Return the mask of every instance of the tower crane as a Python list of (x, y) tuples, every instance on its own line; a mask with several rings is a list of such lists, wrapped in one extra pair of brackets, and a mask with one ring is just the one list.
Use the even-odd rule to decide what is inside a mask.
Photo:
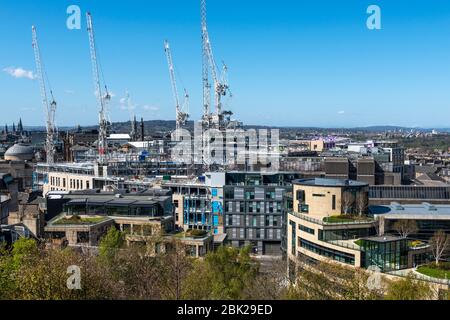
[[(47, 133), (45, 145), (46, 156), (46, 160), (49, 165), (53, 164), (55, 155), (54, 140), (56, 133), (55, 116), (57, 104), (53, 96), (53, 93), (51, 89), (50, 90), (51, 101), (49, 102), (47, 94), (47, 90), (44, 75), (44, 68), (42, 63), (40, 50), (38, 42), (37, 34), (35, 26), (32, 26), (32, 44), (34, 51), (36, 67), (36, 71), (38, 80), (40, 87), (41, 98), (44, 109), (46, 120), (46, 127)], [(48, 86), (50, 87), (50, 83)]]
[(164, 47), (167, 59), (172, 89), (173, 96), (176, 109), (176, 131), (178, 135), (180, 129), (185, 125), (187, 120), (189, 117), (188, 110), (188, 106), (189, 96), (187, 93), (186, 89), (184, 89), (185, 93), (183, 105), (180, 105), (180, 103), (177, 86), (173, 61), (170, 46), (168, 41), (166, 40), (164, 44)]
[[(219, 74), (217, 65), (215, 61), (207, 27), (206, 12), (206, 0), (201, 0), (201, 16), (202, 36), (203, 58), (204, 100), (208, 101), (207, 105), (209, 106), (210, 95), (209, 90), (208, 69), (210, 69), (212, 78), (214, 83), (214, 90), (215, 114), (213, 117), (219, 129), (223, 124), (222, 97), (227, 95), (229, 88), (226, 75), (227, 69), (225, 65), (221, 74)], [(227, 115), (231, 112), (227, 111), (225, 112)], [(207, 98), (205, 95), (206, 92)]]
[(132, 140), (135, 141), (136, 136), (137, 132), (136, 123), (136, 117), (133, 111), (134, 107), (133, 107), (129, 91), (127, 89), (126, 94), (126, 100), (127, 106), (130, 116), (131, 129), (130, 134)]
[(209, 128), (210, 122), (210, 89), (211, 87), (209, 81), (209, 64), (207, 48), (206, 44), (207, 40), (204, 30), (207, 30), (207, 15), (206, 0), (201, 0), (201, 4), (200, 8), (201, 12), (201, 28), (202, 50), (202, 73), (203, 95), (203, 115), (202, 119), (204, 124)]
[(111, 95), (109, 93), (107, 87), (105, 83), (105, 94), (103, 95), (102, 93), (100, 81), (98, 60), (97, 57), (97, 53), (94, 30), (93, 26), (92, 17), (88, 11), (87, 16), (87, 28), (89, 39), (92, 68), (93, 79), (95, 92), (97, 100), (99, 111), (99, 127), (98, 150), (98, 162), (101, 164), (105, 164), (107, 159), (108, 148), (107, 139), (107, 128), (108, 124), (107, 115), (107, 108), (108, 104), (111, 99)]

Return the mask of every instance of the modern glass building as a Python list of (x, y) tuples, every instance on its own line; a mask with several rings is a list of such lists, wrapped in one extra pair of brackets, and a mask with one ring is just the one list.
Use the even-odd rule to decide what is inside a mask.
[(362, 265), (366, 268), (373, 266), (380, 268), (381, 272), (384, 272), (403, 269), (407, 268), (408, 264), (408, 241), (406, 238), (402, 238), (390, 236), (382, 236), (380, 237), (374, 237), (364, 238), (360, 240), (360, 244), (363, 251)]
[(299, 178), (299, 174), (289, 173), (233, 172), (226, 173), (224, 192), (224, 225), (227, 236), (227, 241), (236, 247), (242, 247), (248, 245), (252, 246), (254, 253), (268, 255), (281, 255), (282, 251), (282, 244), (285, 240), (286, 234), (287, 212), (289, 204), (293, 204), (288, 199), (292, 189), (292, 181)]

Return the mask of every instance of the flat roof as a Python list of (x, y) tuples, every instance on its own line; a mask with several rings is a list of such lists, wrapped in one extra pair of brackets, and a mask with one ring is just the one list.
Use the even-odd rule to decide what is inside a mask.
[(401, 204), (393, 202), (389, 205), (382, 205), (370, 206), (370, 211), (376, 216), (381, 216), (387, 219), (403, 219), (426, 220), (443, 220), (450, 219), (450, 205), (442, 204), (431, 204), (427, 203), (417, 204)]
[(404, 238), (394, 236), (390, 236), (386, 235), (387, 236), (378, 236), (362, 238), (362, 240), (372, 241), (375, 242), (389, 242), (401, 240), (404, 240)]
[(62, 194), (59, 199), (68, 199), (67, 204), (72, 205), (96, 205), (125, 206), (142, 206), (153, 205), (164, 202), (172, 197), (169, 195), (154, 195), (146, 193), (138, 193), (124, 194), (119, 197), (113, 194), (91, 193), (87, 193), (83, 194)]
[(364, 182), (353, 180), (335, 179), (319, 178), (315, 178), (313, 179), (301, 179), (295, 180), (294, 179), (293, 184), (298, 185), (313, 186), (334, 187), (344, 187), (348, 186), (361, 187), (368, 186), (368, 184)]

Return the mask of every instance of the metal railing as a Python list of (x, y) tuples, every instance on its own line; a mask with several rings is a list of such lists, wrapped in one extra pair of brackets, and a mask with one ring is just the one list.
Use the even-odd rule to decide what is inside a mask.
[(371, 219), (363, 220), (343, 221), (338, 221), (332, 222), (326, 221), (319, 219), (313, 218), (303, 214), (296, 212), (289, 212), (289, 214), (291, 214), (296, 217), (306, 221), (321, 225), (350, 225), (367, 224), (371, 224), (377, 221)]
[(347, 241), (337, 240), (330, 240), (328, 241), (324, 241), (324, 242), (341, 247), (350, 249), (358, 251), (364, 251), (363, 248), (353, 243)]
[(408, 273), (407, 270), (399, 270), (387, 272), (385, 273), (388, 274), (401, 277), (407, 277), (409, 274), (417, 280), (421, 280), (425, 281), (439, 284), (450, 285), (450, 279), (446, 279), (436, 278), (422, 274), (417, 271), (416, 272), (417, 268), (412, 269)]

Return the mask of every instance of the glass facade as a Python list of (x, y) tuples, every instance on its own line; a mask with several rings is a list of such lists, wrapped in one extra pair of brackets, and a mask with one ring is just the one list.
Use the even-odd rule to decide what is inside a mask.
[(391, 199), (418, 199), (422, 200), (429, 199), (450, 199), (450, 187), (430, 186), (369, 186), (369, 198), (384, 199), (382, 198)]
[(322, 241), (346, 240), (358, 239), (360, 238), (372, 236), (376, 234), (376, 230), (372, 226), (372, 228), (347, 229), (331, 230), (319, 230), (318, 239)]
[(309, 251), (328, 258), (347, 264), (354, 265), (355, 261), (355, 258), (353, 254), (342, 252), (321, 246), (308, 241), (301, 238), (298, 238), (299, 246)]
[(450, 220), (415, 220), (417, 224), (418, 230), (417, 234), (413, 234), (409, 235), (413, 238), (416, 238), (422, 240), (429, 240), (432, 236), (433, 238), (434, 233), (439, 230), (442, 230), (448, 234), (450, 234)]
[(380, 241), (367, 239), (363, 239), (361, 245), (365, 253), (364, 266), (367, 268), (374, 265), (380, 268), (382, 272), (402, 269), (407, 268), (408, 258), (408, 250), (407, 239), (398, 239), (390, 241)]
[(299, 230), (306, 232), (313, 235), (315, 234), (315, 230), (300, 224), (299, 225)]

